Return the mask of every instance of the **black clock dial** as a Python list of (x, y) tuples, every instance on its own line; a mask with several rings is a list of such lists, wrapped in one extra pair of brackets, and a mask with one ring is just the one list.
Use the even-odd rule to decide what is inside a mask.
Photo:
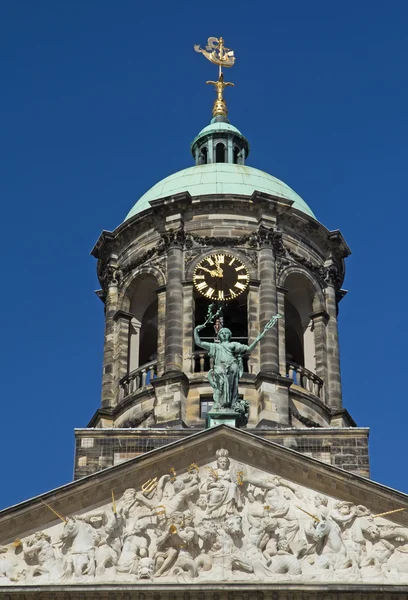
[(194, 270), (193, 281), (195, 288), (204, 296), (212, 300), (221, 301), (228, 301), (235, 298), (245, 291), (249, 283), (249, 273), (245, 264), (233, 255), (222, 252), (214, 252), (199, 262)]

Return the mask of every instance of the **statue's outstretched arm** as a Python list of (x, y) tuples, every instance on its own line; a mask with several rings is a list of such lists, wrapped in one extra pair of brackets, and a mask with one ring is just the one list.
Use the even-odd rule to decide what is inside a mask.
[(282, 319), (282, 315), (276, 314), (278, 315), (273, 316), (271, 320), (266, 324), (264, 329), (262, 333), (258, 335), (256, 339), (249, 346), (247, 352), (252, 352), (252, 351), (263, 337), (264, 337), (268, 330), (272, 328), (281, 317)]
[(205, 328), (206, 324), (207, 323), (200, 325), (198, 325), (194, 330), (194, 340), (196, 345), (208, 351), (210, 350), (210, 348), (211, 344), (207, 342), (202, 341), (199, 335), (199, 331), (200, 331)]

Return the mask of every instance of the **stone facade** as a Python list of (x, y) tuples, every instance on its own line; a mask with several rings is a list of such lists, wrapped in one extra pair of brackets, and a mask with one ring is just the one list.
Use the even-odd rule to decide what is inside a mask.
[[(271, 316), (279, 311), (283, 316), (277, 328), (272, 329), (247, 360), (245, 372), (240, 382), (240, 394), (250, 405), (248, 429), (263, 436), (266, 429), (355, 427), (355, 423), (342, 407), (337, 321), (338, 301), (344, 295), (341, 289), (344, 273), (344, 260), (350, 252), (340, 233), (329, 231), (314, 219), (292, 207), (291, 201), (255, 191), (250, 197), (225, 195), (192, 197), (186, 192), (153, 201), (151, 208), (126, 221), (112, 233), (104, 231), (92, 252), (98, 260), (98, 272), (102, 287), (100, 297), (104, 299), (106, 319), (102, 393), (102, 405), (89, 424), (89, 428), (165, 428), (170, 438), (174, 435), (169, 429), (205, 427), (201, 406), (212, 396), (212, 390), (207, 377), (211, 362), (204, 351), (195, 350), (193, 342), (198, 296), (193, 286), (193, 269), (202, 259), (215, 251), (226, 251), (245, 263), (250, 274), (249, 290), (241, 296), (247, 331), (245, 340), (249, 345), (260, 332)], [(141, 361), (136, 369), (130, 370), (134, 345), (129, 341), (131, 324), (136, 320), (135, 297), (140, 306), (153, 292), (156, 297), (157, 346), (154, 359)], [(368, 475), (369, 468), (350, 457), (342, 462), (344, 467)], [(291, 343), (295, 349), (299, 336), (304, 356), (303, 365), (287, 354)], [(138, 320), (140, 344), (143, 327)], [(107, 463), (106, 457), (100, 457), (99, 465)], [(298, 331), (291, 323), (299, 320)]]
[(267, 596), (274, 588), (296, 595), (300, 590), (335, 589), (365, 593), (369, 585), (381, 586), (382, 593), (408, 592), (408, 512), (408, 496), (266, 440), (252, 434), (222, 426), (204, 431), (84, 478), (0, 513), (0, 593), (18, 597), (36, 588), (40, 597), (63, 583), (65, 589), (82, 589), (85, 599), (99, 585), (101, 590), (115, 584), (119, 594), (130, 585), (129, 594), (151, 588), (161, 593), (179, 586), (183, 593), (194, 593), (194, 587), (207, 592), (220, 590), (245, 593), (260, 585)]

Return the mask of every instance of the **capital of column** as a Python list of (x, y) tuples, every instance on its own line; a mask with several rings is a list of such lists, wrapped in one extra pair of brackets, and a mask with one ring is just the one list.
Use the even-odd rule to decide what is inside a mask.
[(326, 325), (330, 318), (330, 315), (324, 310), (320, 310), (310, 313), (309, 314), (310, 319), (311, 318), (313, 322), (322, 321)]

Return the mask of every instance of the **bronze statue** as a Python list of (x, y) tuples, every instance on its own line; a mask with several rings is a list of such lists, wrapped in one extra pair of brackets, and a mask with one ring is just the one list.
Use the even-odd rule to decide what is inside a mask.
[(281, 315), (277, 314), (266, 324), (264, 329), (249, 346), (241, 343), (231, 341), (232, 333), (228, 328), (223, 328), (219, 330), (218, 335), (219, 343), (213, 343), (202, 341), (198, 333), (206, 327), (207, 323), (212, 322), (208, 317), (203, 325), (198, 325), (194, 330), (194, 340), (197, 345), (207, 351), (210, 357), (214, 359), (214, 363), (213, 368), (209, 371), (208, 376), (209, 381), (214, 391), (213, 396), (214, 401), (213, 410), (231, 409), (236, 412), (241, 413), (245, 411), (245, 408), (239, 400), (238, 395), (238, 383), (243, 373), (243, 355), (251, 352), (268, 331), (274, 326)]

